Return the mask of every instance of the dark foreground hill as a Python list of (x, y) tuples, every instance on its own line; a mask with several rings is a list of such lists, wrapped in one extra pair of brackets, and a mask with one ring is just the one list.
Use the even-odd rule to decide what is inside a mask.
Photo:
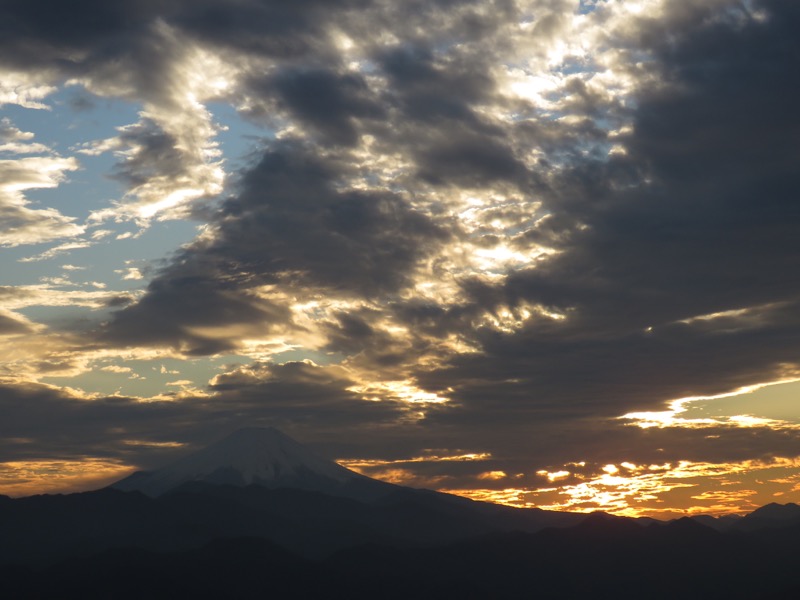
[(109, 550), (93, 556), (66, 560), (46, 567), (0, 567), (5, 598), (118, 599), (235, 598), (377, 598), (398, 599), (497, 598), (718, 599), (797, 598), (800, 590), (797, 574), (796, 542), (800, 529), (767, 530), (756, 533), (721, 533), (686, 519), (665, 525), (642, 525), (597, 515), (576, 526), (527, 534), (496, 534), (452, 544), (403, 547), (381, 544), (360, 545), (319, 559), (303, 558), (263, 539), (245, 538), (220, 539), (191, 550), (161, 553), (132, 548)]
[(298, 555), (314, 558), (327, 556), (339, 550), (369, 543), (400, 547), (449, 543), (491, 533), (518, 531), (533, 532), (549, 526), (570, 525), (582, 521), (586, 515), (519, 509), (475, 502), (445, 494), (400, 488), (378, 500), (366, 502), (309, 491), (285, 488), (271, 489), (256, 485), (242, 487), (197, 483), (184, 484), (174, 491), (156, 498), (150, 498), (138, 492), (123, 492), (113, 489), (62, 496), (36, 496), (3, 502), (0, 506), (0, 563), (41, 566), (69, 558), (87, 556), (115, 548), (138, 548), (155, 552), (173, 552), (198, 548), (217, 539), (251, 537), (267, 540)]

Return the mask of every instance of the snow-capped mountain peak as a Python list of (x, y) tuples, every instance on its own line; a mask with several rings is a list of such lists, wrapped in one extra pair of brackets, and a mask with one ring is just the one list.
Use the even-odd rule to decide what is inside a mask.
[(160, 469), (149, 472), (137, 472), (112, 486), (123, 491), (138, 490), (150, 496), (158, 496), (188, 482), (197, 481), (208, 483), (243, 486), (254, 484), (272, 488), (287, 487), (330, 492), (353, 481), (369, 479), (314, 453), (301, 444), (274, 428), (253, 428), (239, 429), (221, 440)]

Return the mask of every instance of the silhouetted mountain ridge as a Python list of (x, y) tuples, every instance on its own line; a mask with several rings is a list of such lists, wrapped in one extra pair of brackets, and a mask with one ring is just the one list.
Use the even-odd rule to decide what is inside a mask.
[[(595, 513), (589, 515), (500, 506), (436, 492), (377, 482), (318, 457), (276, 430), (249, 430), (154, 472), (163, 476), (132, 476), (108, 488), (86, 493), (0, 499), (0, 575), (14, 598), (178, 598), (263, 597), (266, 590), (276, 597), (419, 598), (482, 597), (744, 598), (793, 596), (798, 587), (793, 576), (796, 539), (800, 536), (800, 506), (770, 504), (738, 520), (688, 516), (668, 523)], [(221, 483), (212, 475), (226, 465), (239, 475), (230, 483)], [(143, 484), (148, 492), (118, 489)]]

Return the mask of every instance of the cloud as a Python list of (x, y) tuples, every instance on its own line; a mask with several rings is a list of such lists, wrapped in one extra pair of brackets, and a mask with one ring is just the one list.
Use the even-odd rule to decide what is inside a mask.
[(631, 131), (617, 138), (627, 152), (598, 161), (590, 155), (559, 172), (543, 205), (556, 229), (531, 231), (538, 237), (545, 234), (557, 253), (534, 267), (520, 269), (498, 283), (474, 279), (464, 286), (470, 304), (495, 314), (534, 305), (566, 316), (561, 320), (528, 317), (516, 330), (506, 332), (450, 319), (451, 330), (466, 330), (478, 353), (453, 356), (442, 369), (417, 375), (424, 386), (435, 392), (457, 383), (454, 398), (480, 419), (489, 409), (532, 419), (568, 413), (609, 416), (636, 405), (652, 407), (689, 393), (718, 393), (752, 382), (777, 380), (795, 360), (792, 348), (797, 342), (797, 285), (786, 276), (795, 270), (794, 231), (797, 212), (792, 183), (796, 178), (789, 139), (798, 126), (785, 100), (796, 92), (798, 66), (789, 24), (798, 18), (795, 10), (769, 3), (769, 20), (703, 20), (694, 12), (673, 15), (682, 19), (678, 43), (657, 21), (639, 24), (655, 56), (651, 67), (664, 76), (641, 86)]
[[(281, 366), (257, 364), (238, 368), (216, 378), (211, 385), (212, 396), (170, 396), (145, 402), (127, 397), (94, 397), (90, 399), (38, 384), (16, 385), (0, 385), (0, 412), (4, 439), (12, 440), (2, 451), (0, 462), (59, 457), (65, 460), (87, 456), (122, 460), (143, 466), (153, 460), (159, 461), (159, 443), (174, 440), (202, 445), (218, 439), (220, 429), (231, 430), (256, 423), (276, 425), (290, 432), (305, 432), (304, 438), (309, 442), (320, 442), (339, 438), (343, 431), (359, 431), (369, 427), (383, 429), (391, 426), (403, 415), (403, 407), (395, 404), (367, 402), (346, 389), (350, 382), (342, 371), (328, 370), (305, 363), (288, 363)], [(126, 439), (147, 440), (154, 443), (132, 449)], [(161, 460), (170, 449), (160, 448)]]
[(36, 329), (32, 323), (20, 315), (7, 310), (0, 310), (0, 336), (27, 334), (33, 333)]
[(376, 119), (387, 116), (377, 100), (371, 96), (369, 86), (359, 74), (340, 74), (325, 70), (293, 69), (280, 72), (266, 85), (274, 86), (279, 98), (279, 103), (285, 107), (302, 122), (318, 133), (324, 141), (346, 146), (354, 146), (358, 140), (358, 132), (353, 119), (360, 118)]
[[(142, 301), (116, 314), (104, 334), (116, 344), (166, 343), (198, 355), (233, 348), (256, 336), (312, 341), (315, 347), (344, 353), (359, 376), (414, 381), (424, 391), (451, 399), (459, 409), (440, 418), (480, 419), (497, 411), (499, 423), (524, 418), (614, 417), (695, 392), (713, 393), (779, 377), (791, 361), (796, 325), (791, 316), (799, 295), (790, 284), (775, 286), (792, 268), (790, 134), (765, 147), (759, 132), (779, 130), (795, 85), (793, 55), (786, 52), (788, 9), (770, 5), (770, 19), (710, 19), (720, 11), (700, 4), (661, 13), (660, 20), (600, 12), (595, 16), (631, 43), (642, 41), (652, 76), (643, 76), (618, 56), (608, 66), (561, 78), (549, 100), (514, 100), (510, 106), (528, 111), (523, 118), (501, 118), (509, 105), (502, 77), (488, 60), (473, 60), (484, 46), (434, 48), (424, 43), (371, 46), (369, 35), (360, 47), (374, 63), (368, 77), (336, 68), (280, 68), (265, 78), (246, 79), (247, 89), (285, 109), (310, 135), (305, 143), (286, 137), (271, 143), (242, 175), (236, 194), (224, 202), (206, 234), (155, 277)], [(592, 79), (614, 72), (620, 81), (635, 74), (635, 106), (621, 107), (619, 92), (605, 93)], [(414, 194), (365, 184), (362, 172), (377, 181), (403, 182)], [(366, 144), (398, 158), (390, 165), (362, 152)], [(570, 25), (552, 17), (547, 34), (557, 39)], [(732, 86), (752, 76), (761, 83), (731, 97)], [(301, 50), (333, 62), (326, 44)], [(496, 21), (482, 33), (484, 42), (508, 27)], [(724, 320), (692, 319), (733, 310), (745, 311)], [(677, 43), (665, 33), (665, 21), (683, 32)], [(375, 119), (382, 110), (393, 117), (391, 127)], [(541, 160), (520, 150), (535, 143)], [(326, 150), (328, 143), (351, 148), (334, 154)], [(498, 186), (489, 201), (478, 189)], [(297, 90), (316, 89), (313, 102)], [(610, 114), (614, 130), (598, 124)], [(444, 30), (459, 20), (441, 17)], [(339, 24), (349, 32), (360, 23)]]
[(49, 150), (46, 145), (30, 142), (35, 135), (30, 132), (24, 132), (14, 126), (10, 119), (6, 117), (0, 119), (0, 152), (9, 152), (17, 154), (37, 153), (48, 152)]
[(67, 172), (77, 170), (79, 165), (75, 159), (52, 156), (39, 156), (0, 161), (0, 226), (2, 237), (2, 245), (7, 247), (45, 242), (80, 235), (84, 229), (75, 223), (75, 219), (67, 216), (52, 208), (30, 208), (30, 204), (23, 194), (25, 190), (57, 187), (65, 178)]
[[(183, 338), (190, 339), (192, 352), (208, 353), (236, 345), (241, 331), (232, 328), (237, 325), (256, 327), (291, 326), (290, 309), (293, 294), (327, 294), (337, 297), (373, 298), (397, 292), (411, 283), (412, 276), (429, 250), (444, 241), (448, 235), (423, 214), (414, 210), (402, 196), (384, 191), (341, 190), (336, 187), (340, 166), (315, 156), (299, 144), (288, 142), (264, 154), (260, 161), (243, 176), (240, 193), (225, 203), (206, 236), (186, 249), (181, 257), (154, 278), (141, 302), (115, 315), (106, 334), (120, 343), (153, 340), (177, 343)], [(215, 341), (201, 333), (216, 328), (222, 336)]]
[(6, 104), (17, 105), (28, 109), (48, 110), (49, 106), (40, 101), (56, 90), (54, 86), (41, 82), (36, 74), (30, 74), (19, 71), (2, 69), (2, 81), (0, 85), (0, 107)]

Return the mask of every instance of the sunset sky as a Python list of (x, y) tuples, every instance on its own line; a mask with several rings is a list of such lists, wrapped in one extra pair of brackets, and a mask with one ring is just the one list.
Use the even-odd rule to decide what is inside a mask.
[(248, 425), (273, 426), (343, 464), (376, 478), (522, 506), (654, 516), (748, 511), (767, 503), (800, 499), (800, 2), (781, 0), (4, 0), (0, 16), (0, 493), (13, 496), (94, 489), (138, 469), (155, 467)]

